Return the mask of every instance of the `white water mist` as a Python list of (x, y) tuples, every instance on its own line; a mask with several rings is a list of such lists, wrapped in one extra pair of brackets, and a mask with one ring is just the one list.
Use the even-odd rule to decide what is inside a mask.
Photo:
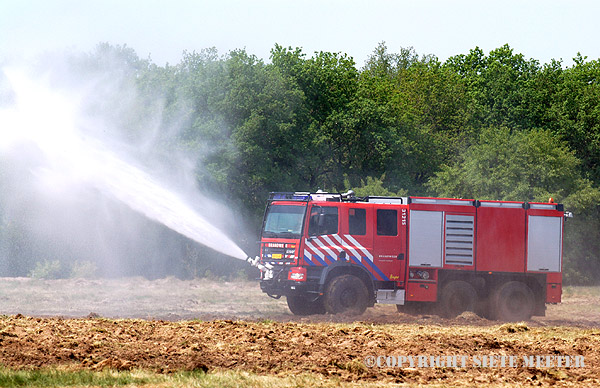
[(61, 190), (68, 190), (72, 182), (91, 187), (125, 204), (134, 210), (197, 242), (229, 256), (243, 260), (248, 256), (233, 241), (199, 214), (179, 195), (165, 186), (149, 173), (110, 149), (106, 143), (88, 135), (80, 128), (85, 122), (78, 111), (77, 101), (72, 97), (53, 91), (48, 87), (27, 77), (24, 73), (14, 69), (4, 69), (4, 73), (10, 84), (11, 102), (0, 107), (0, 151), (3, 155), (10, 154), (24, 145), (37, 148), (43, 159), (39, 161), (31, 172), (35, 176), (40, 192), (55, 191), (54, 195), (60, 195)]

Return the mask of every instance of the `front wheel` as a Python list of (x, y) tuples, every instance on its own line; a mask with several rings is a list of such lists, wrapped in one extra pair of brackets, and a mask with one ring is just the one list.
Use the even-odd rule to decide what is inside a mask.
[(362, 280), (355, 276), (351, 275), (342, 275), (332, 280), (329, 284), (326, 290), (324, 302), (326, 311), (331, 314), (346, 313), (357, 315), (363, 314), (367, 307), (368, 303), (368, 290)]
[(325, 309), (323, 303), (321, 299), (314, 301), (308, 298), (301, 296), (293, 295), (295, 296), (287, 296), (287, 304), (291, 312), (295, 315), (302, 316), (318, 314), (325, 314)]

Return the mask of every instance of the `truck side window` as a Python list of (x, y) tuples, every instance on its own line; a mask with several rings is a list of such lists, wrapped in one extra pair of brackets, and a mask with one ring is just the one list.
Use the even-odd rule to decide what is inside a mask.
[(330, 207), (312, 206), (309, 224), (309, 236), (337, 234), (338, 232), (338, 207)]
[(377, 235), (386, 236), (397, 236), (397, 211), (389, 209), (377, 209)]
[(350, 235), (366, 235), (366, 209), (350, 208), (348, 216), (349, 224), (349, 231)]

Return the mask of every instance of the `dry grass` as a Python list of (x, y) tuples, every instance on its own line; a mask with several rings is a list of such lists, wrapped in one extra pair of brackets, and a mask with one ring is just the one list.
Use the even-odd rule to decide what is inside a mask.
[[(210, 320), (215, 319), (232, 319), (319, 322), (352, 322), (355, 318), (328, 316), (319, 316), (307, 318), (294, 317), (287, 308), (285, 298), (274, 300), (262, 293), (257, 282), (248, 281), (223, 282), (204, 279), (186, 280), (168, 278), (151, 281), (143, 278), (101, 279), (92, 280), (82, 279), (47, 280), (24, 278), (0, 278), (0, 314), (10, 315), (84, 317), (92, 313), (102, 317), (117, 318), (165, 319), (169, 320), (192, 319)], [(548, 305), (546, 317), (534, 317), (529, 325), (550, 326), (563, 325), (581, 327), (600, 327), (600, 287), (565, 287), (562, 304)], [(434, 316), (413, 317), (397, 313), (393, 305), (377, 305), (358, 319), (365, 322), (384, 323), (407, 323), (457, 325), (492, 325), (496, 323), (465, 313), (454, 321), (442, 320)]]
[(99, 279), (95, 280), (77, 279), (48, 280), (25, 278), (0, 278), (0, 314), (20, 314), (34, 316), (51, 316), (82, 317), (94, 312), (102, 317), (119, 318), (170, 319), (256, 318), (272, 316), (287, 313), (287, 307), (284, 300), (276, 301), (268, 297), (261, 292), (257, 282), (242, 281), (230, 282), (213, 281), (204, 279), (182, 280), (170, 277), (153, 281), (138, 277), (118, 279)]

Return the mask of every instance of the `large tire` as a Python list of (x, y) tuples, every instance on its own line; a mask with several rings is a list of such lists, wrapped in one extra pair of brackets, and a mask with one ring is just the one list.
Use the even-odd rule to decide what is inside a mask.
[(451, 281), (444, 286), (440, 294), (439, 315), (445, 318), (454, 318), (462, 313), (466, 311), (475, 311), (477, 300), (477, 293), (471, 284), (460, 280), (454, 280), (456, 281)]
[(368, 303), (368, 290), (362, 280), (355, 276), (351, 275), (342, 275), (332, 280), (327, 287), (324, 302), (325, 308), (328, 313), (333, 314), (345, 313), (355, 315), (359, 315), (363, 314), (367, 307)]
[(287, 303), (290, 310), (294, 315), (302, 316), (318, 314), (325, 314), (325, 308), (322, 299), (320, 299), (313, 301), (303, 296), (287, 296)]
[(492, 296), (492, 303), (491, 307), (493, 312), (493, 319), (505, 321), (520, 321), (529, 320), (533, 313), (535, 305), (535, 297), (529, 286), (521, 282), (515, 281), (510, 281), (499, 286), (494, 292)]

